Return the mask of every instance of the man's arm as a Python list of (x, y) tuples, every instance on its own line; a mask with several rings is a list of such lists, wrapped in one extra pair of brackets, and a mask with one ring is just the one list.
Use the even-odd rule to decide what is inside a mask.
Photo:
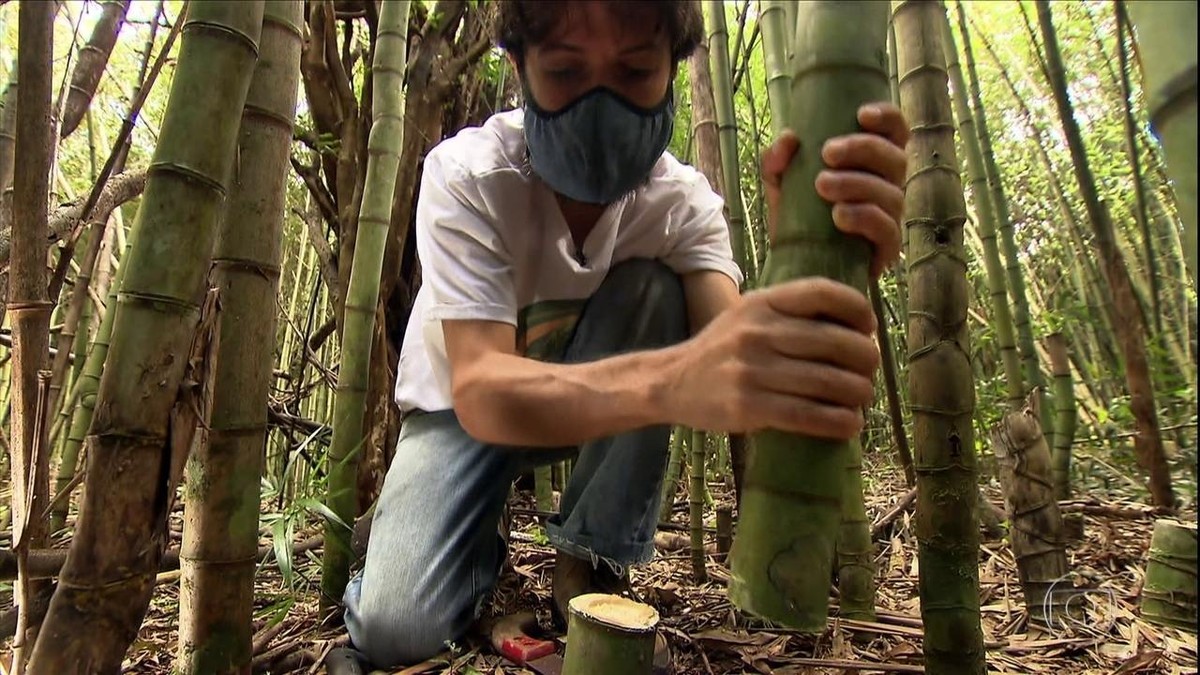
[(563, 447), (669, 420), (666, 401), (673, 358), (670, 347), (614, 356), (582, 364), (549, 364), (514, 353), (515, 329), (509, 324), (486, 321), (443, 321), (443, 332), (452, 374), (452, 395), (454, 408), (461, 424), (472, 437), (484, 442), (523, 447)]
[(691, 334), (695, 335), (706, 326), (718, 315), (738, 302), (740, 298), (739, 290), (735, 282), (726, 273), (704, 270), (683, 275), (682, 279), (688, 314)]
[[(675, 354), (668, 348), (624, 354), (581, 364), (551, 364), (515, 354), (515, 329), (510, 324), (487, 321), (443, 321), (443, 331), (452, 373), (452, 397), (458, 418), (470, 435), (482, 441), (525, 447), (550, 447), (567, 446), (649, 425), (671, 422), (666, 400)], [(696, 333), (720, 313), (739, 300), (737, 285), (724, 273), (703, 271), (684, 275), (683, 283), (692, 333)]]

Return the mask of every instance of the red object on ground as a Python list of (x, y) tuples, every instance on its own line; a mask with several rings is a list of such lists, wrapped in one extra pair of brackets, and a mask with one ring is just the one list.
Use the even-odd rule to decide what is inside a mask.
[(520, 665), (524, 666), (529, 662), (555, 653), (556, 649), (554, 642), (532, 638), (526, 635), (507, 636), (502, 642), (499, 650), (502, 656)]

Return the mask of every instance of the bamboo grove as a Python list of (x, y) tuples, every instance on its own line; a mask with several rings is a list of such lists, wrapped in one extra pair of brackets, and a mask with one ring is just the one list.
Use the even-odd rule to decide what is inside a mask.
[[(262, 647), (253, 627), (285, 615), (307, 594), (334, 616), (400, 431), (392, 396), (400, 347), (421, 274), (411, 227), (423, 155), (440, 140), (521, 103), (521, 82), (492, 40), (493, 0), (315, 0), (22, 2), (0, 2), (0, 283), (0, 379), (4, 505), (5, 629), (16, 673), (118, 672), (164, 576), (178, 569), (180, 595), (174, 668), (186, 673), (247, 672)], [(878, 576), (864, 495), (881, 488), (867, 466), (891, 473), (914, 513), (926, 673), (985, 673), (978, 587), (978, 543), (990, 517), (1007, 519), (1026, 603), (1045, 608), (1046, 584), (1062, 571), (1069, 520), (1057, 505), (1077, 494), (1121, 492), (1170, 513), (1196, 504), (1196, 5), (1166, 0), (1046, 2), (701, 0), (706, 42), (679, 70), (673, 154), (698, 168), (722, 197), (745, 292), (800, 276), (831, 276), (871, 294), (884, 364), (861, 438), (840, 445), (765, 430), (745, 437), (674, 428), (660, 521), (685, 508), (694, 581), (708, 580), (706, 538), (713, 527), (731, 570), (730, 599), (745, 613), (810, 633), (824, 630), (829, 612), (871, 621)], [(855, 108), (871, 100), (895, 100), (910, 123), (902, 263), (869, 282), (865, 242), (835, 233), (828, 206), (811, 190), (823, 139), (856, 130)], [(783, 183), (784, 203), (774, 238), (769, 238), (760, 155), (785, 128), (803, 140)], [(532, 475), (537, 511), (550, 512), (571, 468), (569, 460)], [(1002, 483), (1008, 512), (998, 516), (981, 492), (992, 481)], [(734, 503), (715, 501), (710, 485), (728, 485)], [(267, 569), (282, 581), (268, 593), (257, 582)]]

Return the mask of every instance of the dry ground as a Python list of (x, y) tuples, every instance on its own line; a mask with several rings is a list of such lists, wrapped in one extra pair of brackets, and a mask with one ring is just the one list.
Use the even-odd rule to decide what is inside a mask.
[[(785, 675), (840, 673), (922, 672), (916, 549), (910, 512), (903, 513), (876, 538), (878, 622), (831, 621), (825, 634), (814, 638), (756, 625), (739, 615), (726, 598), (727, 569), (718, 556), (708, 556), (708, 583), (693, 585), (688, 550), (661, 551), (655, 560), (632, 573), (637, 597), (657, 608), (662, 618), (659, 626), (672, 643), (677, 674), (759, 673)], [(1085, 621), (1041, 632), (1028, 629), (1012, 554), (1004, 541), (985, 541), (980, 550), (982, 613), (990, 673), (1075, 675), (1196, 674), (1197, 642), (1194, 634), (1152, 625), (1140, 619), (1138, 605), (1153, 518), (1128, 512), (1116, 515), (1086, 514), (1085, 540), (1072, 546), (1069, 553), (1075, 585), (1093, 588)], [(346, 640), (344, 630), (319, 625), (317, 604), (318, 551), (299, 557), (293, 590), (286, 589), (274, 561), (263, 563), (258, 579), (259, 603), (256, 672), (323, 673), (317, 658)], [(536, 516), (520, 512), (514, 517), (511, 565), (506, 568), (488, 613), (534, 608), (543, 626), (548, 626), (553, 550), (538, 543)], [(150, 613), (126, 666), (129, 673), (169, 674), (176, 635), (177, 584), (168, 578), (158, 588)], [(515, 674), (532, 672), (503, 661), (478, 639), (470, 639), (458, 651), (414, 669), (378, 672), (405, 673)], [(869, 470), (868, 512), (873, 521), (890, 511), (905, 492), (902, 482), (888, 466)], [(1092, 510), (1119, 507), (1135, 511), (1145, 507), (1092, 498)], [(685, 499), (678, 498), (674, 521), (686, 523)], [(729, 499), (724, 486), (712, 486), (716, 500)], [(529, 508), (529, 494), (517, 494), (514, 505)]]

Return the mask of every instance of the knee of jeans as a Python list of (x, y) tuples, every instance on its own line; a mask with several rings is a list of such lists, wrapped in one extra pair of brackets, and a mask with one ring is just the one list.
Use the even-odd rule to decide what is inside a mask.
[(448, 608), (435, 608), (431, 613), (426, 605), (415, 598), (390, 597), (384, 602), (355, 602), (347, 589), (345, 621), (351, 642), (375, 667), (390, 668), (416, 664), (431, 658), (442, 652), (459, 637), (461, 632)]
[(620, 297), (640, 300), (635, 304), (646, 312), (663, 331), (678, 339), (686, 337), (687, 323), (685, 298), (680, 277), (668, 266), (659, 260), (644, 258), (635, 258), (620, 262), (611, 269), (605, 282)]

